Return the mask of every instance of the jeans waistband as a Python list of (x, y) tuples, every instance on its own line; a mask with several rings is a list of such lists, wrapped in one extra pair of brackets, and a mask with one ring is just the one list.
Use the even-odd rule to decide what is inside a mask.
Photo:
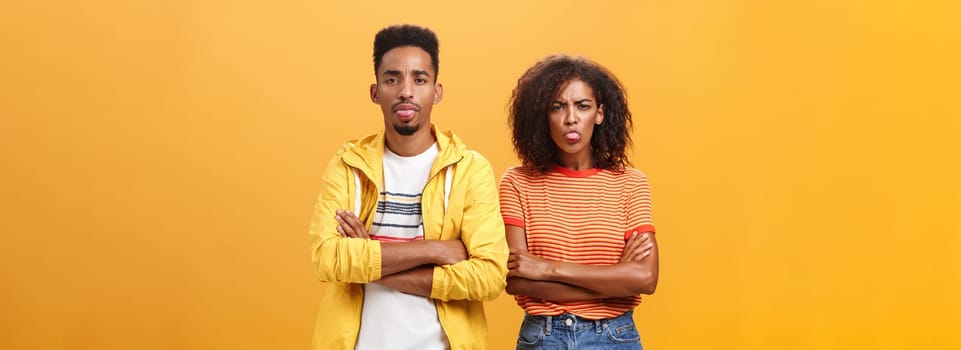
[(602, 332), (604, 328), (609, 322), (623, 318), (632, 318), (633, 310), (629, 310), (623, 314), (615, 317), (603, 319), (593, 320), (567, 313), (553, 316), (545, 315), (536, 315), (524, 314), (529, 321), (539, 325), (544, 329), (546, 335), (550, 335), (552, 330), (557, 329), (565, 329), (569, 330), (580, 331), (593, 328), (598, 333)]

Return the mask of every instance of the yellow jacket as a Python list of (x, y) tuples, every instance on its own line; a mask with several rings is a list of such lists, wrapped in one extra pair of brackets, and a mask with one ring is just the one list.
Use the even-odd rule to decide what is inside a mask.
[[(451, 132), (439, 132), (433, 124), (430, 129), (436, 138), (439, 152), (422, 195), (423, 221), (425, 239), (462, 239), (470, 257), (466, 261), (434, 268), (431, 296), (436, 306), (440, 322), (452, 349), (487, 349), (487, 328), (482, 301), (494, 300), (505, 287), (507, 249), (503, 222), (500, 215), (497, 186), (490, 163), (478, 153), (471, 151)], [(323, 187), (314, 210), (309, 231), (312, 259), (319, 281), (330, 283), (322, 300), (313, 338), (313, 350), (354, 349), (359, 331), (363, 299), (363, 284), (381, 279), (381, 247), (379, 241), (341, 238), (336, 229), (335, 210), (353, 210), (369, 229), (383, 181), (384, 134), (380, 133), (346, 143), (328, 164), (323, 176)]]

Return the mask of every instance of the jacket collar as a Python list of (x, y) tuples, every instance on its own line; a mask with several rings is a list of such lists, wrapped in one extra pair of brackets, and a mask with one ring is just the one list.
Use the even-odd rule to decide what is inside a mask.
[[(337, 154), (349, 165), (364, 173), (367, 178), (379, 186), (383, 181), (383, 156), (385, 148), (385, 134), (383, 130), (380, 132), (360, 139), (348, 141)], [(461, 160), (467, 150), (462, 141), (451, 131), (439, 131), (432, 122), (430, 132), (434, 135), (438, 148), (438, 153), (430, 172), (430, 178), (438, 174), (441, 170)]]

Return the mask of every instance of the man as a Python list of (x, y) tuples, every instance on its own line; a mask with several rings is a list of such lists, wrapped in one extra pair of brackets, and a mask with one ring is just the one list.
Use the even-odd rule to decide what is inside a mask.
[(468, 149), (452, 132), (440, 132), (431, 122), (431, 108), (443, 98), (443, 86), (436, 82), (439, 64), (437, 36), (428, 29), (410, 25), (396, 25), (377, 32), (374, 43), (374, 63), (376, 82), (370, 86), (371, 101), (380, 106), (384, 119), (384, 132), (346, 143), (327, 166), (310, 227), (312, 260), (321, 282), (331, 282), (322, 301), (313, 342), (313, 349), (487, 349), (487, 330), (482, 301), (495, 299), (505, 286), (507, 248), (494, 175), (487, 159)]

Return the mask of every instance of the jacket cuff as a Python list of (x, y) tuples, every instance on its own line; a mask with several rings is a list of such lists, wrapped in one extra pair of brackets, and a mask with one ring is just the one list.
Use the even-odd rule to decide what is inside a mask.
[(369, 240), (367, 243), (369, 244), (370, 258), (370, 262), (368, 272), (369, 282), (372, 282), (381, 279), (382, 268), (382, 264), (381, 243), (375, 240)]
[(444, 300), (448, 290), (449, 286), (446, 278), (444, 278), (446, 273), (443, 268), (439, 266), (435, 266), (433, 270), (431, 288), (431, 293), (430, 298)]

